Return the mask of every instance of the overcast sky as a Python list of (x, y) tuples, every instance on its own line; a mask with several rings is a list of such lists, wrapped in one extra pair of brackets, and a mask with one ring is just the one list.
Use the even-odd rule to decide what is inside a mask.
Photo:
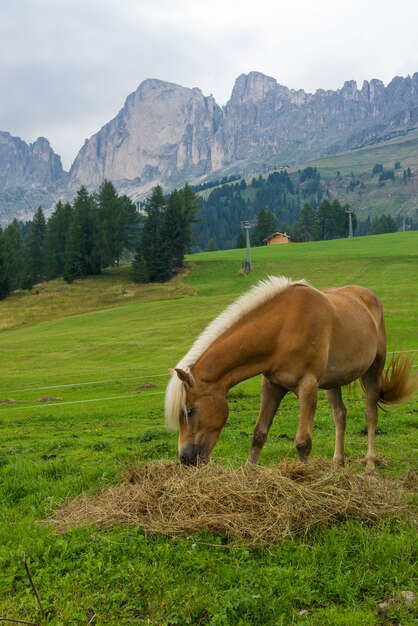
[(85, 140), (116, 115), (127, 97), (145, 78), (156, 78), (189, 87), (200, 87), (205, 95), (213, 94), (218, 104), (224, 105), (229, 98), (235, 79), (241, 74), (256, 70), (273, 77), (288, 87), (313, 92), (317, 89), (339, 89), (346, 80), (354, 79), (361, 85), (364, 79), (380, 78), (386, 84), (396, 75), (405, 76), (418, 71), (418, 0), (346, 0), (186, 0), (0, 0), (0, 129), (31, 143), (40, 135), (48, 138), (68, 169)]

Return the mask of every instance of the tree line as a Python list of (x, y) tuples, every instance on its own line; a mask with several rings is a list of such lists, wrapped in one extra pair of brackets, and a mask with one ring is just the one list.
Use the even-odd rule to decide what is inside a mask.
[(91, 193), (84, 187), (79, 188), (73, 203), (59, 201), (47, 221), (41, 206), (36, 212), (32, 221), (24, 226), (15, 220), (0, 233), (0, 297), (4, 297), (17, 288), (30, 289), (37, 283), (61, 277), (70, 283), (79, 278), (100, 273), (106, 267), (118, 263), (124, 250), (134, 249), (138, 236), (140, 219), (134, 203), (126, 195), (120, 196), (111, 182), (104, 180), (97, 193)]
[(166, 196), (160, 186), (155, 187), (146, 201), (144, 209), (145, 213), (144, 225), (137, 245), (134, 259), (132, 264), (133, 278), (136, 282), (163, 282), (168, 280), (175, 272), (183, 267), (185, 254), (189, 251), (194, 240), (193, 225), (198, 222), (199, 205), (196, 195), (191, 186), (187, 184), (182, 189), (173, 191)]
[(84, 186), (79, 189), (73, 202), (58, 202), (48, 220), (40, 206), (30, 223), (23, 224), (15, 220), (0, 232), (0, 300), (16, 289), (31, 289), (36, 283), (61, 277), (70, 283), (83, 277), (100, 274), (103, 269), (118, 264), (122, 255), (134, 257), (132, 268), (133, 279), (141, 282), (167, 281), (177, 269), (182, 267), (184, 255), (189, 249), (193, 239), (192, 224), (196, 222), (199, 208), (195, 194), (189, 185), (166, 196), (161, 187), (155, 187), (147, 201), (142, 215), (134, 204), (126, 195), (119, 196), (113, 184), (105, 180), (97, 192), (91, 193)]

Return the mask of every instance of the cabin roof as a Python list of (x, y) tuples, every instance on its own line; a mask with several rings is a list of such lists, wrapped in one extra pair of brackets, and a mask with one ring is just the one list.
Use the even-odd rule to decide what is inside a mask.
[(298, 241), (286, 233), (282, 233), (277, 231), (275, 232), (263, 240), (265, 242), (267, 242), (277, 236), (281, 236), (286, 238), (290, 241), (296, 242)]

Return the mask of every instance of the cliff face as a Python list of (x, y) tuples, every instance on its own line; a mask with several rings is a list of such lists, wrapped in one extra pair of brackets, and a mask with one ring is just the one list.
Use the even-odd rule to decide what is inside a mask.
[(396, 78), (385, 88), (380, 80), (365, 81), (360, 91), (355, 81), (347, 81), (341, 90), (333, 91), (318, 90), (315, 94), (307, 94), (302, 90), (296, 91), (280, 85), (273, 79), (258, 73), (239, 76), (236, 82), (230, 99), (225, 108), (218, 144), (224, 155), (223, 166), (236, 161), (242, 161), (248, 164), (264, 160), (276, 165), (293, 164), (340, 151), (360, 144), (369, 139), (394, 129), (412, 127), (418, 122), (418, 72), (411, 78)]
[(195, 178), (212, 172), (211, 149), (213, 138), (222, 119), (222, 111), (212, 97), (204, 97), (199, 89), (188, 89), (161, 81), (149, 79), (142, 83), (136, 91), (127, 98), (125, 105), (116, 117), (84, 144), (70, 170), (70, 182), (73, 187), (81, 184), (97, 186), (105, 178), (113, 180), (131, 180), (142, 186), (155, 181), (165, 183), (169, 181), (181, 183), (187, 178)]
[(81, 185), (96, 189), (105, 178), (114, 181), (121, 191), (135, 197), (142, 197), (157, 183), (168, 189), (211, 176), (216, 178), (224, 171), (229, 173), (256, 174), (269, 167), (297, 164), (354, 147), (395, 130), (404, 130), (418, 125), (418, 73), (406, 78), (395, 77), (386, 88), (380, 80), (365, 81), (360, 90), (354, 81), (347, 81), (340, 90), (318, 90), (313, 94), (280, 85), (275, 79), (256, 72), (238, 76), (226, 107), (220, 108), (212, 96), (205, 97), (199, 88), (190, 89), (155, 79), (147, 79), (129, 96), (119, 114), (84, 143), (72, 166), (69, 175), (63, 171), (60, 157), (54, 153), (46, 139), (40, 138), (30, 145), (6, 132), (0, 132), (0, 222), (7, 222), (14, 209), (13, 217), (29, 218), (40, 204), (47, 210), (58, 197), (71, 198)]

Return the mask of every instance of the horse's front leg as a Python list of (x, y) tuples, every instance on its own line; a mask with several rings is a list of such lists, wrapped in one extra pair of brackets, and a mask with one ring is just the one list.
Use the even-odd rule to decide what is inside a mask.
[(297, 390), (297, 394), (299, 398), (300, 412), (299, 422), (295, 440), (296, 447), (301, 461), (306, 462), (312, 447), (312, 437), (313, 423), (317, 405), (318, 387), (316, 378), (312, 376), (306, 376), (299, 384)]
[(267, 437), (272, 422), (282, 400), (288, 391), (279, 385), (269, 382), (263, 375), (261, 386), (261, 399), (259, 416), (253, 433), (251, 450), (250, 451), (248, 462), (254, 464), (258, 463), (259, 458)]

